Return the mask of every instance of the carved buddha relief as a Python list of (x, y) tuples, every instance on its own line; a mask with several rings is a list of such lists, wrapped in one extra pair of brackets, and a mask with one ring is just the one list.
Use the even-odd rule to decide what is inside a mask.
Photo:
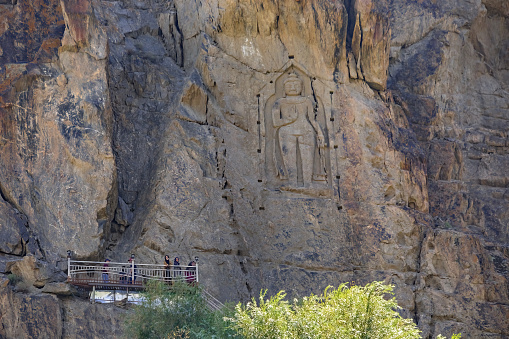
[(309, 77), (303, 72), (294, 67), (290, 67), (276, 81), (273, 95), (265, 102), (265, 162), (268, 181), (283, 190), (306, 194), (314, 189), (323, 189), (328, 183), (327, 135), (324, 111), (319, 99), (313, 92), (312, 83)]
[(322, 181), (325, 180), (325, 173), (313, 173), (314, 163), (314, 153), (325, 147), (324, 135), (321, 128), (315, 119), (315, 116), (313, 104), (309, 98), (302, 96), (302, 82), (295, 73), (290, 73), (284, 82), (284, 89), (285, 97), (278, 99), (273, 106), (272, 111), (272, 119), (275, 136), (275, 153), (281, 155), (275, 158), (277, 176), (282, 180), (287, 180), (298, 187), (304, 187), (314, 180)]

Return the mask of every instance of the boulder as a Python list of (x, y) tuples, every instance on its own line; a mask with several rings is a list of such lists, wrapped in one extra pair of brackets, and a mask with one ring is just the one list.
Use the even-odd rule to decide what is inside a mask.
[(23, 282), (29, 286), (42, 287), (48, 282), (52, 279), (53, 272), (48, 266), (48, 264), (41, 261), (37, 259), (33, 256), (24, 256), (23, 260), (19, 260), (11, 262), (7, 264), (6, 270), (17, 276), (21, 278)]
[(41, 291), (41, 292), (53, 294), (58, 295), (67, 296), (71, 295), (75, 292), (73, 287), (69, 284), (64, 282), (56, 282), (54, 283), (49, 283), (44, 286)]

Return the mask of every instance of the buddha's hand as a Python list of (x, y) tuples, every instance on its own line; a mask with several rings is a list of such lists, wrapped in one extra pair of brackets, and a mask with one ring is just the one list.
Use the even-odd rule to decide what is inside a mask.
[(318, 146), (321, 148), (325, 148), (325, 139), (322, 133), (318, 133), (317, 136)]

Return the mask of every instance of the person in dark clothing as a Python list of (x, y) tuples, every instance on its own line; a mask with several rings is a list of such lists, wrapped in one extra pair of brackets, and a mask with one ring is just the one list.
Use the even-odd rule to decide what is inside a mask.
[(137, 267), (135, 263), (134, 267), (134, 283), (133, 280), (132, 268), (133, 270), (132, 264), (132, 260), (130, 257), (128, 261), (130, 265), (129, 267), (128, 274), (128, 283), (131, 284), (135, 283), (137, 276)]
[(165, 278), (164, 280), (170, 284), (171, 282), (171, 263), (168, 255), (165, 255), (164, 260), (165, 274)]
[(127, 276), (128, 268), (125, 267), (127, 266), (122, 265), (121, 270), (119, 273), (120, 277), (119, 278), (121, 284), (126, 284), (127, 282)]
[(181, 276), (181, 269), (180, 264), (179, 257), (175, 257), (173, 265), (174, 273), (174, 277), (178, 277)]
[(196, 282), (196, 263), (195, 261), (191, 261), (188, 266), (185, 273), (186, 278), (186, 282), (189, 284), (192, 284)]
[(109, 265), (110, 259), (106, 259), (104, 265), (103, 264), (103, 269), (102, 278), (104, 283), (108, 283), (109, 281)]

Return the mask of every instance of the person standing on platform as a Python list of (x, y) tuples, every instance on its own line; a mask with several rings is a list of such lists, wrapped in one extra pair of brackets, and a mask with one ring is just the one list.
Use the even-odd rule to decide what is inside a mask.
[(104, 283), (108, 283), (109, 281), (109, 265), (110, 259), (105, 259), (105, 264), (104, 262), (103, 269), (102, 278)]
[(185, 273), (186, 278), (186, 282), (191, 285), (193, 285), (196, 281), (196, 263), (195, 261), (191, 261), (188, 266)]
[(165, 255), (164, 260), (165, 273), (164, 274), (164, 280), (169, 284), (171, 284), (171, 266), (172, 266), (168, 255)]
[(174, 273), (174, 277), (176, 278), (182, 275), (180, 270), (181, 270), (179, 257), (175, 257), (173, 265)]

